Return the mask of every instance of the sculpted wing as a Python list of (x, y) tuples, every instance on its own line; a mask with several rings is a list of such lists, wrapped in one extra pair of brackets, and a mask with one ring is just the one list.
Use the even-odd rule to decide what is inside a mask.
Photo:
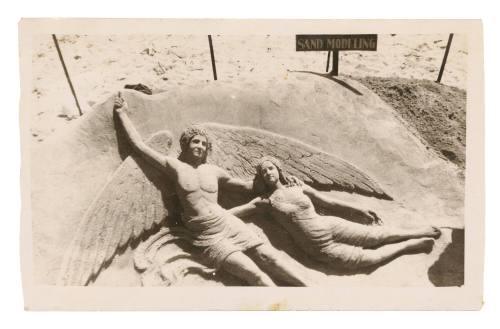
[(254, 166), (262, 156), (269, 155), (281, 160), (286, 172), (299, 178), (309, 185), (320, 190), (337, 190), (391, 200), (393, 199), (370, 177), (354, 166), (312, 146), (292, 138), (253, 128), (233, 126), (213, 123), (201, 124), (210, 136), (213, 144), (213, 149), (210, 161), (227, 170), (234, 176), (247, 180), (253, 178), (255, 173)]
[[(127, 157), (99, 193), (88, 208), (64, 257), (59, 278), (59, 285), (85, 285), (94, 280), (100, 270), (110, 263), (113, 258), (120, 250), (124, 250), (129, 244), (139, 240), (145, 232), (150, 231), (163, 221), (168, 216), (173, 216), (176, 211), (176, 205), (173, 186), (160, 171), (146, 163), (142, 158), (132, 155)], [(148, 145), (165, 154), (170, 150), (172, 139), (169, 132), (164, 131), (154, 135), (147, 141)]]

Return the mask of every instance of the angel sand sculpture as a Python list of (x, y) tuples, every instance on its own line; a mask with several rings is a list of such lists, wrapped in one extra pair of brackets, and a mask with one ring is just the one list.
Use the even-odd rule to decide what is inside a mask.
[(312, 187), (297, 180), (292, 180), (283, 173), (281, 162), (274, 157), (264, 156), (258, 163), (256, 170), (257, 174), (254, 181), (258, 182), (256, 190), (262, 190), (262, 197), (258, 197), (247, 204), (231, 209), (231, 213), (237, 216), (248, 216), (260, 209), (270, 213), (292, 236), (302, 249), (309, 255), (319, 260), (332, 265), (354, 269), (372, 266), (389, 260), (400, 254), (411, 252), (430, 252), (435, 241), (441, 234), (440, 229), (430, 226), (408, 229), (394, 227), (368, 226), (345, 220), (335, 216), (321, 216), (316, 212), (312, 200), (321, 205), (331, 213), (339, 215), (348, 213), (347, 219), (370, 220), (375, 224), (381, 224), (381, 220), (373, 211), (364, 211), (344, 202), (327, 197)]
[[(205, 264), (214, 269), (221, 268), (251, 285), (274, 286), (274, 282), (266, 272), (270, 273), (279, 280), (288, 284), (302, 286), (308, 285), (306, 271), (300, 270), (300, 266), (272, 247), (270, 243), (257, 236), (255, 232), (242, 221), (218, 205), (218, 195), (219, 185), (234, 193), (251, 193), (255, 188), (255, 180), (245, 181), (232, 177), (220, 167), (207, 163), (207, 159), (212, 147), (211, 141), (202, 126), (191, 126), (184, 130), (180, 139), (181, 152), (177, 158), (159, 152), (144, 142), (126, 113), (128, 106), (119, 93), (114, 104), (114, 110), (134, 150), (150, 165), (156, 168), (162, 174), (174, 181), (175, 191), (181, 210), (179, 217), (186, 230), (183, 237), (193, 245), (202, 249), (201, 255)], [(73, 243), (74, 249), (67, 254), (61, 277), (62, 283), (87, 284), (96, 268), (94, 258), (89, 264), (81, 261), (88, 247), (77, 238)], [(378, 218), (374, 212), (358, 210), (361, 216), (367, 222)], [(158, 136), (166, 138), (164, 142), (168, 149), (172, 142), (168, 131)], [(102, 216), (94, 207), (88, 213), (89, 222), (96, 216)], [(99, 237), (103, 237), (102, 232), (96, 232)], [(109, 234), (108, 239), (112, 236), (113, 231), (105, 234)], [(105, 250), (96, 252), (105, 255)], [(158, 235), (164, 237), (165, 231)], [(290, 177), (292, 181), (298, 178)], [(106, 228), (111, 231), (111, 225)], [(381, 192), (382, 196), (389, 197)], [(157, 244), (157, 239), (152, 240)]]
[[(361, 225), (371, 232), (381, 232), (391, 226), (418, 226), (429, 230), (425, 235), (437, 237), (438, 233), (430, 225), (460, 227), (463, 223), (463, 187), (454, 168), (428, 151), (394, 118), (390, 108), (366, 88), (351, 81), (365, 96), (360, 97), (320, 76), (289, 76), (288, 82), (261, 81), (243, 86), (221, 82), (189, 86), (150, 96), (133, 91), (122, 91), (128, 105), (127, 115), (139, 133), (130, 133), (132, 140), (140, 141), (139, 134), (146, 137), (139, 147), (147, 150), (146, 154), (132, 150), (123, 114), (113, 115), (114, 96), (96, 105), (93, 110), (57, 137), (32, 149), (32, 158), (45, 166), (32, 165), (32, 206), (35, 276), (39, 282), (64, 285), (257, 285), (361, 284), (431, 284), (427, 274), (454, 240), (449, 230), (443, 230), (430, 254), (420, 253), (431, 248), (417, 247), (416, 254), (399, 258), (367, 274), (358, 272), (338, 276), (331, 263), (326, 267), (296, 246), (309, 241), (295, 238), (287, 230), (262, 216), (244, 217), (245, 223), (233, 216), (226, 216), (221, 207), (228, 209), (243, 205), (255, 197), (252, 182), (256, 174), (255, 168), (263, 155), (270, 155), (282, 161), (283, 170), (309, 186), (325, 191), (364, 210), (356, 216), (336, 215), (369, 224), (378, 218), (365, 209), (372, 209), (384, 219), (384, 226)], [(212, 143), (207, 165), (191, 166), (181, 154), (167, 129), (179, 136), (193, 121), (218, 122), (198, 124), (208, 135), (191, 135), (194, 146), (189, 157), (203, 158)], [(180, 175), (164, 165), (167, 157), (190, 172), (205, 172), (195, 180), (187, 179), (183, 190), (175, 187)], [(394, 200), (366, 173), (330, 154), (337, 154), (353, 163), (360, 164), (385, 184)], [(213, 238), (199, 233), (209, 227), (195, 227), (211, 217), (216, 223), (213, 233), (225, 232)], [(239, 255), (234, 267), (224, 267), (222, 259), (227, 253)], [(319, 206), (315, 205), (316, 214), (332, 215)], [(334, 129), (321, 125), (325, 120), (335, 123)], [(298, 184), (289, 190), (306, 188)], [(385, 125), (383, 130), (377, 127), (374, 122)], [(161, 159), (162, 166), (151, 165)]]

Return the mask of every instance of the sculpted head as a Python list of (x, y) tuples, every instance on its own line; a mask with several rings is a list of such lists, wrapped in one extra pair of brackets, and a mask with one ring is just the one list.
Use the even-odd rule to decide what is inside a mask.
[(281, 162), (277, 159), (273, 157), (269, 156), (263, 156), (259, 161), (256, 166), (256, 175), (254, 179), (254, 190), (259, 194), (266, 192), (274, 191), (279, 182), (285, 186), (290, 185), (290, 180), (284, 175)]
[(194, 125), (187, 128), (183, 131), (181, 135), (180, 140), (181, 153), (179, 157), (181, 160), (194, 159), (200, 159), (201, 163), (206, 163), (208, 154), (211, 150), (212, 145), (211, 144), (208, 135), (204, 129), (198, 126)]

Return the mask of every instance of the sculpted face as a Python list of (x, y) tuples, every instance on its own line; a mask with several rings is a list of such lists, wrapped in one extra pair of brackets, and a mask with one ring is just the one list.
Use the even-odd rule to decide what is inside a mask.
[(206, 155), (208, 143), (207, 138), (201, 135), (195, 135), (190, 141), (189, 145), (189, 149), (193, 157), (201, 159), (205, 157)]
[(270, 186), (271, 187), (276, 186), (276, 185), (279, 181), (279, 172), (277, 168), (274, 164), (269, 161), (264, 161), (261, 166), (260, 173), (266, 185)]

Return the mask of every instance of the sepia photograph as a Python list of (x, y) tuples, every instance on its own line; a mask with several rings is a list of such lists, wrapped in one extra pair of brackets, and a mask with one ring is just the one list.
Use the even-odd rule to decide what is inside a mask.
[[(433, 21), (420, 30), (416, 21), (352, 21), (350, 28), (327, 21), (306, 21), (72, 20), (28, 19), (20, 22), (22, 94), (21, 115), (23, 166), (22, 264), (26, 306), (33, 309), (136, 309), (123, 299), (127, 290), (168, 300), (157, 304), (137, 303), (137, 309), (478, 309), (482, 301), (482, 196), (466, 189), (482, 189), (482, 139), (473, 137), (482, 133), (482, 38), (480, 21)], [(118, 301), (107, 297), (93, 306), (87, 299), (112, 289)], [(204, 288), (221, 295), (220, 301), (205, 307)], [(185, 293), (192, 297), (177, 305), (174, 298)], [(329, 297), (348, 294), (344, 301)]]

